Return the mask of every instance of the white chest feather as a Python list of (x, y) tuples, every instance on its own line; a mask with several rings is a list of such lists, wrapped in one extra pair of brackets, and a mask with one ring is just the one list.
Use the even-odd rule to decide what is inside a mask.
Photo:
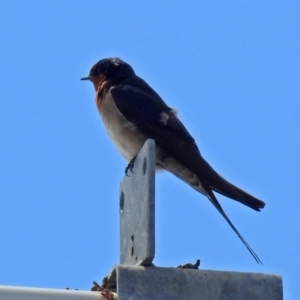
[(110, 137), (117, 148), (127, 161), (129, 161), (136, 155), (137, 155), (147, 138), (142, 134), (134, 124), (126, 120), (121, 114), (115, 105), (113, 99), (108, 99), (103, 102), (99, 111), (107, 131)]

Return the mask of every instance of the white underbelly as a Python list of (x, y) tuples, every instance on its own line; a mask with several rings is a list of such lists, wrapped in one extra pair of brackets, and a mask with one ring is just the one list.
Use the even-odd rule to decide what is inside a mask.
[(103, 104), (100, 113), (105, 126), (107, 131), (113, 142), (117, 148), (127, 161), (130, 161), (139, 152), (146, 140), (146, 136), (142, 134), (134, 124), (126, 120), (120, 113), (113, 101), (108, 101)]

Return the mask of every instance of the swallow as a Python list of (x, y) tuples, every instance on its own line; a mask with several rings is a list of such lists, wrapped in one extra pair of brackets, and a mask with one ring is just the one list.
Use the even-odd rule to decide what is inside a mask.
[(104, 124), (111, 139), (123, 156), (129, 163), (126, 172), (133, 167), (133, 161), (147, 139), (155, 139), (156, 147), (156, 168), (167, 170), (199, 192), (207, 197), (228, 223), (258, 263), (262, 263), (260, 259), (236, 228), (227, 216), (218, 201), (214, 193), (215, 192), (237, 201), (257, 211), (264, 207), (265, 203), (232, 184), (218, 174), (202, 156), (193, 138), (179, 119), (175, 110), (167, 105), (157, 93), (141, 78), (136, 75), (133, 69), (129, 64), (118, 58), (106, 58), (97, 62), (91, 69), (88, 76), (81, 78), (81, 80), (88, 80), (93, 83), (96, 93), (95, 101)]

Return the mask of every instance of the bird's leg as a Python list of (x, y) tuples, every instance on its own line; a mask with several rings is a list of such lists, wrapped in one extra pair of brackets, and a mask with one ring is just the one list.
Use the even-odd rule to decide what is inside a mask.
[(136, 154), (130, 161), (126, 168), (125, 167), (125, 172), (126, 176), (130, 176), (128, 174), (129, 169), (133, 174), (134, 163), (137, 156)]

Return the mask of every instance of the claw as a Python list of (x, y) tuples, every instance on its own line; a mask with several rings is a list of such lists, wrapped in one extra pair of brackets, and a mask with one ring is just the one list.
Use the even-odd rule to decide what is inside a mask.
[(125, 172), (126, 176), (129, 176), (128, 173), (129, 170), (132, 174), (133, 173), (134, 163), (137, 156), (135, 155), (130, 161), (126, 168), (125, 167)]

